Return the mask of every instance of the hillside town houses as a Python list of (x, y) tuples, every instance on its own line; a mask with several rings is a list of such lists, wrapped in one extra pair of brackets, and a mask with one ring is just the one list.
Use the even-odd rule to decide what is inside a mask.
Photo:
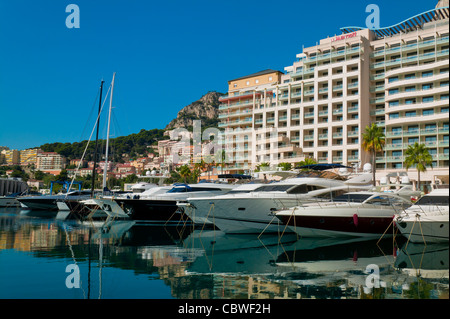
[[(189, 143), (172, 140), (160, 140), (157, 145), (148, 147), (152, 149), (146, 154), (142, 154), (137, 158), (130, 159), (128, 154), (122, 154), (123, 163), (116, 163), (108, 160), (107, 174), (108, 178), (121, 179), (131, 175), (143, 176), (148, 171), (156, 171), (161, 174), (167, 174), (178, 166), (189, 164), (193, 165), (193, 146)], [(92, 176), (92, 172), (94, 167), (94, 162), (81, 159), (68, 159), (64, 156), (55, 152), (45, 152), (39, 148), (23, 150), (11, 150), (4, 146), (0, 148), (0, 166), (10, 166), (19, 165), (26, 168), (57, 176), (62, 170), (66, 170), (69, 178), (73, 178), (76, 173), (79, 177), (84, 177)], [(96, 166), (96, 170), (97, 174), (103, 174), (105, 165), (105, 161), (99, 161)], [(35, 185), (39, 185), (40, 181), (30, 180)], [(7, 175), (12, 173), (12, 170), (7, 170)]]

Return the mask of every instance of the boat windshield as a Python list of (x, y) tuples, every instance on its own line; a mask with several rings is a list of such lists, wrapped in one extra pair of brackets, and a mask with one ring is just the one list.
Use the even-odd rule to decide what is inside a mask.
[(283, 185), (278, 184), (274, 184), (272, 185), (268, 184), (270, 185), (265, 185), (257, 188), (253, 191), (256, 192), (270, 192), (279, 191), (284, 192), (294, 186), (296, 185), (282, 184)]
[(431, 205), (448, 206), (449, 204), (449, 197), (447, 196), (424, 196), (418, 200), (415, 204), (416, 205)]
[(348, 193), (336, 197), (332, 200), (335, 202), (354, 202), (361, 203), (368, 199), (368, 198), (373, 195), (369, 194), (354, 194)]
[(222, 189), (221, 188), (203, 187), (175, 187), (170, 190), (166, 193), (178, 193), (191, 192), (210, 191), (222, 191)]
[(270, 185), (265, 185), (257, 188), (253, 191), (256, 192), (286, 192), (289, 194), (305, 194), (309, 192), (322, 189), (326, 189), (326, 187), (314, 185), (304, 184), (268, 184)]

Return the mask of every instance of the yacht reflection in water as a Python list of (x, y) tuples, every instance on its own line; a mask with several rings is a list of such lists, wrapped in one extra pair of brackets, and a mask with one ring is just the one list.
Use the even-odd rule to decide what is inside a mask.
[[(33, 265), (41, 265), (42, 278), (7, 278), (14, 289), (29, 290), (39, 286), (39, 280), (63, 276), (61, 280), (55, 279), (48, 281), (63, 282), (62, 287), (40, 287), (29, 293), (36, 298), (55, 298), (49, 293), (59, 288), (61, 296), (69, 293), (64, 284), (65, 277), (64, 269), (68, 263), (78, 263), (86, 295), (71, 295), (67, 298), (128, 298), (126, 291), (130, 284), (139, 285), (132, 290), (142, 298), (162, 298), (161, 287), (166, 287), (172, 297), (197, 299), (204, 298), (355, 298), (415, 298), (411, 291), (416, 289), (416, 283), (420, 278), (421, 299), (437, 298), (448, 295), (448, 246), (436, 245), (420, 245), (400, 242), (404, 237), (388, 238), (380, 240), (341, 239), (329, 238), (320, 239), (298, 238), (296, 234), (286, 233), (281, 237), (277, 234), (226, 234), (218, 230), (196, 229), (182, 224), (167, 226), (132, 221), (112, 220), (105, 222), (85, 221), (62, 221), (50, 216), (46, 218), (2, 210), (0, 214), (0, 252), (5, 251), (0, 263), (4, 262), (9, 250), (16, 250), (15, 254), (25, 252), (32, 258)], [(370, 293), (364, 290), (369, 273), (366, 268), (374, 265), (379, 269), (380, 288), (374, 288)], [(46, 267), (61, 263), (61, 274), (50, 272)], [(149, 292), (149, 284), (160, 282), (153, 291)], [(132, 283), (129, 276), (130, 270), (133, 275)]]

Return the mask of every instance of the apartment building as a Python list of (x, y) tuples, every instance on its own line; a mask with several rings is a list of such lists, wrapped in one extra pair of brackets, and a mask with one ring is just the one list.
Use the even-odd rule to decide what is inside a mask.
[(40, 171), (56, 175), (60, 173), (62, 169), (64, 169), (66, 165), (66, 158), (63, 156), (54, 152), (42, 152), (37, 155), (36, 170), (40, 170)]
[[(312, 157), (320, 163), (338, 163), (361, 168), (371, 161), (371, 156), (361, 147), (361, 138), (366, 126), (374, 122), (385, 129), (386, 141), (385, 153), (376, 158), (377, 179), (392, 171), (405, 170), (404, 164), (405, 152), (408, 146), (416, 141), (427, 145), (434, 160), (432, 169), (422, 176), (423, 180), (433, 181), (436, 176), (448, 175), (449, 159), (449, 97), (448, 93), (449, 61), (449, 8), (437, 6), (435, 9), (419, 14), (391, 27), (372, 30), (354, 27), (341, 28), (342, 34), (320, 40), (315, 46), (304, 48), (292, 65), (285, 67), (286, 73), (268, 70), (229, 81), (229, 94), (221, 99), (220, 114), (220, 127), (232, 133), (227, 145), (233, 163), (228, 166), (228, 172), (253, 169), (262, 162), (269, 162), (275, 165), (281, 162), (298, 162), (307, 157)], [(409, 169), (410, 178), (417, 179), (417, 172), (413, 169)]]
[[(275, 70), (268, 69), (253, 74), (241, 77), (228, 81), (229, 90), (227, 95), (223, 96), (218, 100), (222, 103), (219, 107), (219, 128), (224, 129), (225, 147), (227, 155), (227, 172), (234, 173), (243, 170), (248, 170), (254, 167), (254, 163), (265, 162), (261, 158), (255, 159), (256, 153), (256, 132), (259, 126), (266, 128), (263, 124), (262, 116), (257, 116), (257, 110), (266, 110), (273, 106), (275, 85), (279, 84), (281, 80), (282, 72)], [(268, 119), (269, 125), (273, 127), (274, 119)]]
[(20, 164), (20, 152), (19, 150), (15, 150), (5, 149), (1, 151), (2, 156), (0, 157), (1, 161), (0, 163), (3, 163), (9, 165), (16, 165)]
[(31, 149), (21, 150), (20, 153), (20, 165), (25, 166), (32, 165), (36, 165), (37, 163), (37, 155), (43, 152), (42, 150), (35, 148), (36, 149)]

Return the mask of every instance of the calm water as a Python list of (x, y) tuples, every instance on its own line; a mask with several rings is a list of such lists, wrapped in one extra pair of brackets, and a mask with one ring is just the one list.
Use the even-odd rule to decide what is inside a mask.
[[(168, 226), (116, 221), (106, 225), (90, 222), (82, 224), (75, 221), (58, 220), (55, 213), (38, 213), (12, 208), (0, 208), (0, 298), (111, 299), (236, 299), (298, 298), (333, 299), (345, 298), (356, 299), (436, 299), (449, 297), (449, 245), (420, 245), (409, 243), (405, 250), (406, 240), (400, 237), (369, 241), (298, 239), (293, 235), (284, 234), (281, 239), (278, 235), (225, 235), (218, 231), (193, 229), (184, 225)], [(80, 274), (76, 278), (76, 268)]]

